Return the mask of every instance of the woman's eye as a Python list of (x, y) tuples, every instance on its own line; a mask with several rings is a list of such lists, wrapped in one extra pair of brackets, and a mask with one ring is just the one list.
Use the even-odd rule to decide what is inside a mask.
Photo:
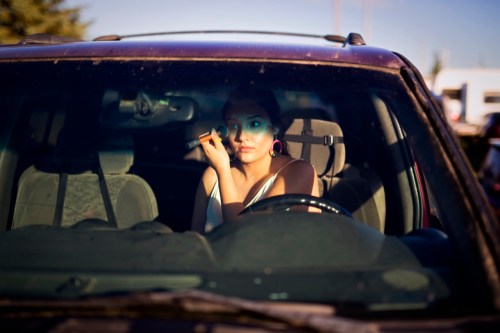
[(262, 122), (256, 120), (249, 122), (249, 128), (252, 129), (256, 129), (262, 126)]
[(236, 133), (238, 131), (239, 127), (237, 124), (229, 124), (228, 127), (229, 131), (233, 133)]

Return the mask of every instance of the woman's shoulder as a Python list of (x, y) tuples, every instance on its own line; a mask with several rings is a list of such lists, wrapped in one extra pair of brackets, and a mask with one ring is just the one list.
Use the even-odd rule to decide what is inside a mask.
[(206, 178), (207, 180), (217, 178), (217, 176), (215, 170), (210, 166), (208, 166), (204, 171), (202, 177), (205, 181)]
[(271, 196), (285, 193), (301, 193), (314, 195), (318, 196), (318, 182), (316, 181), (317, 175), (312, 165), (307, 161), (300, 159), (293, 159), (291, 158), (283, 163), (284, 167), (278, 173), (274, 183), (275, 188), (270, 193)]
[(217, 180), (217, 175), (214, 169), (210, 166), (208, 166), (203, 173), (202, 178), (201, 180), (205, 189), (205, 192), (208, 193), (211, 191)]
[(312, 164), (309, 162), (303, 159), (295, 158), (291, 158), (291, 156), (288, 162), (286, 162), (290, 167), (299, 168), (313, 168)]
[(298, 159), (289, 157), (287, 160), (284, 160), (282, 165), (280, 168), (279, 173), (283, 174), (284, 175), (294, 175), (303, 174), (303, 172), (314, 171), (314, 168), (312, 164), (307, 161), (302, 159)]

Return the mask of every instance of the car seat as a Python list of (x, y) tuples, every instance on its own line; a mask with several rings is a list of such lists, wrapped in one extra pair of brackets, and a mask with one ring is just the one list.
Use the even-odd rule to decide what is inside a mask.
[(90, 138), (88, 132), (84, 136), (80, 131), (63, 128), (58, 137), (54, 162), (51, 169), (30, 166), (20, 177), (12, 227), (17, 228), (29, 225), (38, 224), (61, 226), (70, 226), (82, 220), (103, 220), (118, 228), (127, 228), (139, 222), (151, 221), (158, 216), (158, 210), (155, 196), (148, 183), (136, 175), (127, 173), (133, 163), (133, 139), (125, 133), (109, 131), (101, 133), (100, 140), (96, 142)]
[(310, 162), (315, 167), (318, 177), (320, 195), (339, 204), (351, 212), (355, 218), (373, 227), (382, 232), (384, 231), (386, 214), (385, 195), (382, 183), (374, 171), (365, 165), (357, 166), (346, 164), (346, 150), (342, 130), (338, 124), (330, 119), (326, 111), (319, 109), (295, 109), (285, 113), (283, 120), (285, 131), (285, 139), (288, 143), (290, 152), (293, 157), (299, 157)]

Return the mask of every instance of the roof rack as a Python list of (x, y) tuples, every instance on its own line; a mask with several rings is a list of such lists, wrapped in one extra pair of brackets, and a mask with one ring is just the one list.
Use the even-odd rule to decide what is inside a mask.
[(339, 35), (321, 35), (297, 33), (248, 30), (188, 30), (186, 31), (177, 31), (165, 32), (147, 33), (123, 35), (106, 35), (95, 38), (94, 41), (117, 41), (128, 38), (169, 35), (192, 34), (225, 34), (229, 33), (234, 34), (250, 34), (273, 35), (298, 37), (315, 38), (320, 38), (328, 41), (340, 43), (344, 45), (366, 45), (366, 44), (362, 36), (358, 33), (349, 33), (347, 37)]
[(26, 45), (33, 44), (44, 44), (51, 45), (67, 43), (72, 42), (82, 42), (83, 40), (75, 38), (62, 36), (53, 35), (46, 33), (38, 33), (34, 34), (28, 35), (19, 41), (18, 44)]
[(344, 44), (344, 45), (348, 44), (349, 45), (358, 45), (356, 46), (366, 45), (366, 43), (364, 39), (361, 34), (352, 32), (350, 33), (349, 33)]

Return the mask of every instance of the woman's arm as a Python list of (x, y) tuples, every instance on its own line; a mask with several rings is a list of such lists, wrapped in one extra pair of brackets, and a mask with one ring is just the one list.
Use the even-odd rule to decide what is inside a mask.
[(200, 181), (198, 185), (195, 197), (194, 207), (193, 212), (191, 224), (191, 230), (201, 232), (205, 232), (205, 226), (207, 215), (206, 216), (209, 196), (212, 188), (214, 185), (217, 177), (215, 172), (212, 167), (208, 167), (204, 172)]
[(205, 155), (209, 163), (215, 171), (217, 177), (219, 181), (219, 188), (221, 196), (221, 202), (223, 219), (225, 222), (234, 220), (245, 207), (244, 206), (232, 176), (229, 156), (225, 148), (217, 134), (213, 132), (211, 141), (202, 142), (202, 145)]

